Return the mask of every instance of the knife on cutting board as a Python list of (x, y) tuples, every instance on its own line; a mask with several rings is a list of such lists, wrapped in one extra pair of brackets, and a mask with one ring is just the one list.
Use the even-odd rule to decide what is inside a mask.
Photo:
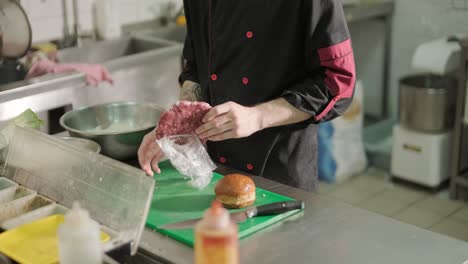
[[(250, 207), (243, 211), (230, 213), (230, 217), (233, 222), (237, 223), (241, 223), (251, 218), (258, 216), (265, 216), (276, 215), (288, 212), (294, 210), (301, 210), (305, 208), (304, 201), (287, 201), (285, 202), (278, 202), (264, 205), (260, 206), (256, 206)], [(195, 218), (197, 219), (192, 219), (163, 225), (158, 227), (158, 229), (166, 229), (171, 230), (186, 229), (193, 228), (197, 222), (203, 218)]]

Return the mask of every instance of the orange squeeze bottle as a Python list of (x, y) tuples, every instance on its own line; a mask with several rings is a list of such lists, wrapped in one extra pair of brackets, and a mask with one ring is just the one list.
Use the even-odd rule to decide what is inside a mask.
[(203, 219), (198, 222), (195, 227), (195, 264), (239, 264), (238, 245), (238, 230), (237, 225), (230, 220), (229, 212), (223, 208), (220, 202), (215, 200), (209, 209), (205, 213)]

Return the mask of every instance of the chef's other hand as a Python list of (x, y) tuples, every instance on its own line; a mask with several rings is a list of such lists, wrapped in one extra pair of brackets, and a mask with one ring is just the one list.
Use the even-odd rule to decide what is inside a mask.
[(144, 138), (139, 148), (138, 153), (138, 157), (139, 163), (141, 167), (145, 172), (149, 176), (153, 176), (153, 170), (160, 174), (160, 169), (158, 165), (160, 160), (164, 155), (159, 146), (156, 142), (155, 131), (155, 130), (147, 134)]
[(233, 102), (228, 102), (214, 107), (204, 116), (202, 120), (204, 124), (199, 127), (195, 132), (199, 135), (200, 138), (212, 141), (220, 141), (228, 139), (247, 137), (261, 129), (260, 112), (254, 107), (246, 107)]

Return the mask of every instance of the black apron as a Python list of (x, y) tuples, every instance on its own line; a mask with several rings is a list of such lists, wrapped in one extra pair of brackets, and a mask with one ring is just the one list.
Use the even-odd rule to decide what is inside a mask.
[(214, 106), (230, 101), (246, 106), (252, 106), (281, 97), (297, 108), (312, 115), (311, 119), (299, 124), (266, 129), (245, 138), (208, 143), (208, 151), (214, 160), (228, 166), (309, 191), (315, 191), (317, 178), (317, 123), (331, 120), (345, 111), (352, 99), (355, 80), (354, 62), (349, 33), (340, 0), (184, 0), (188, 32), (184, 48), (184, 69), (178, 81), (190, 80), (201, 84), (203, 100)]

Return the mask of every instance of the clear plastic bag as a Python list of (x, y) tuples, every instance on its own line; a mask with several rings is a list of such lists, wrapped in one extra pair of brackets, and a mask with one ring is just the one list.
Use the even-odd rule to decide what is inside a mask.
[(188, 176), (190, 179), (190, 184), (195, 187), (201, 189), (207, 186), (210, 182), (213, 175), (213, 171), (216, 167), (197, 135), (177, 135), (175, 136), (164, 137), (156, 141), (163, 152), (177, 170), (184, 175)]

